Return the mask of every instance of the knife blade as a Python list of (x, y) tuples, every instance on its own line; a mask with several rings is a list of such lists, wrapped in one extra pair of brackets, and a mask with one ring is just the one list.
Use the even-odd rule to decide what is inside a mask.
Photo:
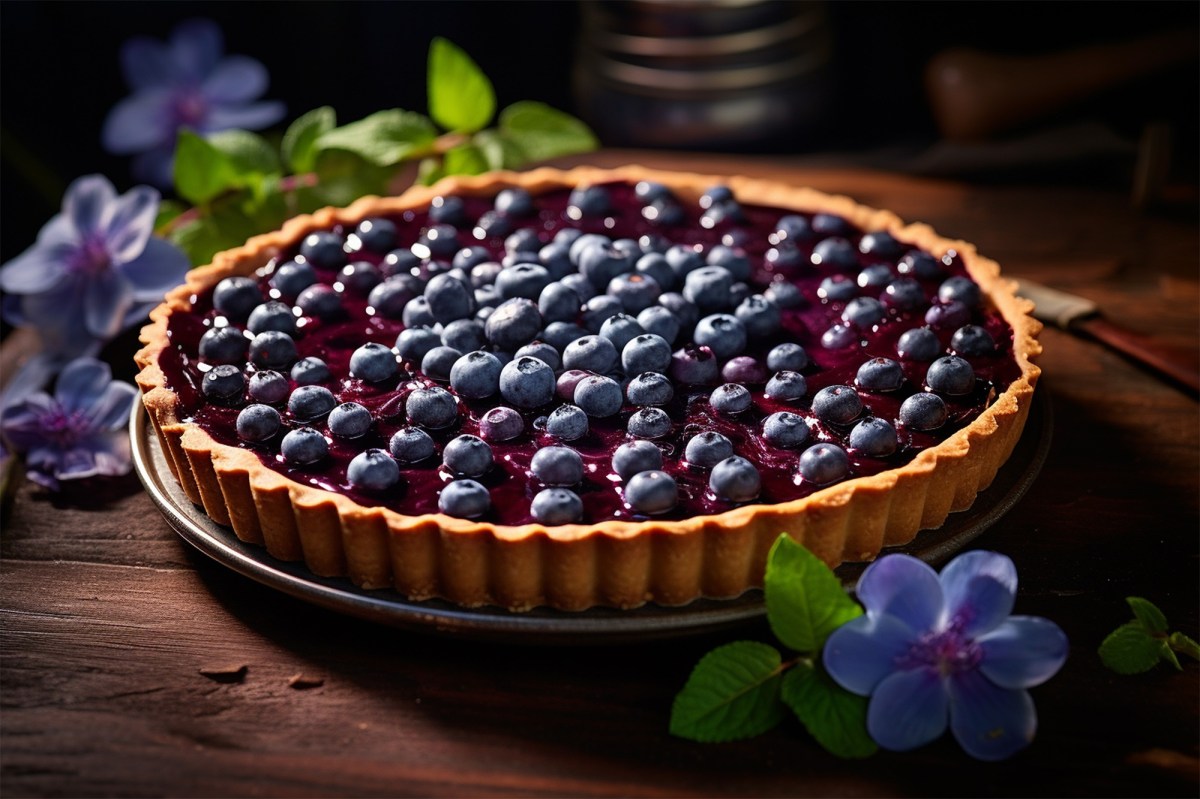
[(1090, 300), (1025, 279), (1019, 279), (1017, 294), (1034, 302), (1034, 317), (1045, 323), (1073, 333), (1081, 334), (1099, 342), (1128, 358), (1150, 369), (1189, 390), (1193, 395), (1200, 394), (1200, 371), (1192, 354), (1165, 345), (1149, 336), (1126, 328), (1105, 318), (1096, 304)]

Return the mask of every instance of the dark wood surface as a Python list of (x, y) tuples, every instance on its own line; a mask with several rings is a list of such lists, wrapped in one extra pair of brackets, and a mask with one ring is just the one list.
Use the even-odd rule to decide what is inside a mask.
[[(1057, 678), (1033, 691), (1041, 726), (1031, 748), (1000, 765), (970, 761), (949, 738), (915, 752), (846, 763), (824, 754), (792, 720), (753, 742), (700, 746), (667, 734), (670, 703), (697, 659), (712, 646), (740, 637), (770, 639), (762, 626), (691, 639), (584, 648), (474, 643), (389, 629), (319, 610), (241, 577), (192, 550), (170, 530), (134, 478), (72, 485), (56, 496), (24, 482), (4, 510), (0, 571), (0, 790), (6, 796), (284, 796), (463, 795), (650, 796), (1198, 795), (1198, 666), (1122, 678), (1102, 668), (1095, 651), (1103, 637), (1128, 617), (1124, 596), (1142, 595), (1161, 605), (1174, 627), (1196, 636), (1198, 603), (1198, 407), (1195, 399), (1091, 341), (1047, 329), (1041, 362), (1055, 429), (1045, 469), (1022, 502), (975, 543), (1011, 555), (1022, 578), (1016, 612), (1047, 616), (1071, 637), (1071, 656)], [(1121, 193), (1057, 186), (977, 186), (764, 160), (658, 155), (654, 163), (709, 172), (759, 174), (845, 194), (973, 242), (1015, 277), (1028, 277), (1096, 300), (1114, 321), (1195, 355), (1198, 347), (1197, 228), (1195, 209), (1136, 214)], [(128, 375), (132, 340), (106, 352)], [(629, 157), (611, 152), (589, 160), (612, 164)], [(304, 688), (288, 684), (298, 674), (320, 685)], [(239, 682), (220, 674), (246, 666)]]

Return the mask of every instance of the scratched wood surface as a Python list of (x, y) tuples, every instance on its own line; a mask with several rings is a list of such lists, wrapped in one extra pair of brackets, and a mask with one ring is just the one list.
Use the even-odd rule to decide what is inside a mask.
[[(1198, 406), (1194, 399), (1092, 343), (1047, 330), (1044, 380), (1055, 422), (1051, 451), (1040, 477), (1022, 502), (976, 543), (1012, 555), (1022, 579), (1016, 611), (1057, 620), (1071, 638), (1071, 656), (1059, 676), (1033, 692), (1041, 725), (1034, 746), (1004, 764), (968, 760), (949, 739), (906, 755), (882, 753), (864, 762), (842, 762), (822, 753), (791, 720), (756, 741), (706, 746), (671, 738), (666, 731), (671, 702), (695, 661), (712, 646), (739, 637), (770, 638), (760, 625), (736, 633), (633, 645), (575, 648), (473, 643), (388, 629), (316, 609), (232, 573), (192, 550), (168, 528), (134, 478), (72, 485), (58, 496), (23, 483), (3, 510), (0, 563), (0, 788), (5, 796), (871, 796), (956, 795), (1121, 796), (1198, 794), (1198, 665), (1123, 678), (1102, 669), (1095, 648), (1127, 615), (1123, 597), (1142, 594), (1160, 604), (1173, 626), (1196, 636), (1198, 619)], [(642, 154), (637, 160), (700, 171), (769, 176), (846, 194), (974, 242), (1013, 275), (1031, 277), (1093, 298), (1115, 320), (1197, 354), (1197, 227), (1195, 213), (1138, 215), (1118, 193), (1057, 187), (983, 187), (759, 160)], [(105, 352), (126, 376), (134, 343), (126, 336)], [(610, 164), (630, 160), (627, 154), (607, 153), (590, 160)]]

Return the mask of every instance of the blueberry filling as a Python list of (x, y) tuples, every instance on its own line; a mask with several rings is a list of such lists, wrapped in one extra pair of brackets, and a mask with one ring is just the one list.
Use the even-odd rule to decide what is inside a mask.
[(436, 512), (508, 525), (689, 518), (752, 503), (778, 503), (800, 498), (833, 483), (896, 468), (968, 424), (1019, 375), (1009, 325), (986, 305), (957, 255), (936, 258), (882, 232), (857, 230), (844, 219), (760, 207), (715, 186), (696, 204), (656, 184), (609, 184), (582, 190), (445, 198), (433, 206), (312, 234), (249, 279), (228, 279), (194, 298), (192, 314), (174, 313), (161, 365), (186, 417), (225, 445), (243, 447), (293, 480), (414, 516)]

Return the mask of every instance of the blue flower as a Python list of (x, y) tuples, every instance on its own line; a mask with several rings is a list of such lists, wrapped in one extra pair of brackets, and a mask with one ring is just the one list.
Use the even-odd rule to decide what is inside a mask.
[(36, 392), (0, 411), (0, 434), (13, 452), (24, 452), (29, 479), (56, 491), (61, 480), (76, 479), (99, 475), (114, 476), (128, 473), (131, 466), (130, 444), (126, 428), (137, 390), (129, 384), (112, 380), (109, 365), (92, 358), (80, 358), (69, 363), (59, 375), (53, 398), (43, 392)]
[(120, 53), (126, 81), (134, 93), (113, 107), (104, 124), (103, 144), (113, 154), (137, 154), (132, 169), (136, 177), (162, 187), (172, 186), (173, 157), (178, 131), (185, 127), (201, 135), (232, 128), (260, 129), (278, 122), (286, 113), (282, 102), (254, 102), (267, 90), (268, 74), (261, 62), (244, 56), (223, 56), (223, 36), (217, 25), (209, 20), (190, 20), (177, 25), (167, 43), (141, 36), (125, 42)]
[(61, 362), (78, 355), (95, 353), (103, 342), (144, 318), (167, 291), (182, 282), (190, 265), (185, 254), (169, 242), (152, 236), (160, 193), (143, 185), (119, 196), (108, 179), (94, 174), (74, 181), (64, 197), (63, 210), (41, 229), (36, 244), (0, 268), (0, 290), (4, 291), (3, 316), (12, 325), (32, 325), (40, 332), (44, 354)]
[(871, 737), (883, 748), (904, 752), (935, 740), (949, 727), (957, 741), (972, 756), (982, 760), (1004, 760), (1030, 743), (1036, 728), (1036, 710), (1026, 689), (1050, 679), (1064, 663), (1068, 648), (1066, 636), (1056, 624), (1039, 617), (1011, 616), (1018, 579), (1011, 559), (996, 553), (972, 551), (953, 559), (939, 575), (923, 562), (907, 555), (888, 555), (870, 566), (861, 577), (856, 591), (867, 613), (838, 628), (826, 642), (822, 661), (833, 679), (852, 693), (870, 697), (867, 724)]

